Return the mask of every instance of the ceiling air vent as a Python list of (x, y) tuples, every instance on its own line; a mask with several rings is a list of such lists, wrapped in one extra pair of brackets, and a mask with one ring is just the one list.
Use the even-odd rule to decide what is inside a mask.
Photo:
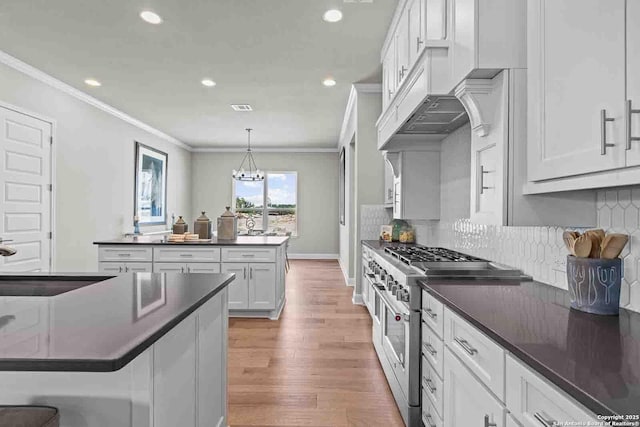
[(253, 111), (252, 107), (248, 104), (232, 104), (231, 106), (234, 111), (238, 111), (243, 112)]

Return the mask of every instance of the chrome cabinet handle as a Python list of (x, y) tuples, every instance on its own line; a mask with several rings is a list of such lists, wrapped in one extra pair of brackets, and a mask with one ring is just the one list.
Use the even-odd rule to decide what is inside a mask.
[(545, 427), (551, 427), (555, 425), (557, 425), (556, 424), (555, 420), (551, 420), (547, 418), (545, 413), (543, 412), (535, 412), (534, 414), (534, 418), (538, 421)]
[(127, 266), (125, 266), (125, 272), (129, 272), (129, 267)]
[(632, 100), (627, 100), (626, 107), (626, 151), (631, 149), (632, 142), (636, 141), (640, 141), (640, 137), (636, 137), (632, 136), (632, 120), (633, 114), (640, 114), (640, 109), (632, 109)]
[(606, 151), (607, 147), (614, 147), (614, 144), (607, 143), (607, 135), (606, 126), (607, 122), (612, 122), (616, 120), (613, 118), (607, 117), (605, 109), (601, 109), (601, 155), (606, 155)]
[(433, 356), (437, 355), (437, 351), (431, 344), (427, 343), (423, 345), (423, 347), (427, 352)]
[(246, 271), (246, 267), (243, 267), (243, 276), (245, 280), (247, 278)]
[(437, 426), (433, 421), (433, 419), (431, 415), (429, 414), (428, 413), (425, 417), (429, 427), (437, 427)]
[(121, 257), (129, 257), (132, 255), (129, 253), (119, 253), (118, 256)]
[(489, 171), (485, 170), (483, 165), (481, 165), (480, 168), (480, 194), (483, 194), (485, 189), (486, 190), (491, 189), (495, 187), (489, 187), (484, 185), (484, 178), (485, 174), (487, 174), (491, 172), (492, 171)]
[(423, 312), (428, 315), (431, 319), (435, 319), (437, 318), (437, 314), (434, 312), (429, 308), (430, 309), (424, 309)]
[(430, 378), (426, 378), (425, 380), (424, 378), (424, 384), (428, 390), (431, 394), (435, 394), (436, 390), (436, 388), (433, 384), (433, 382)]
[(457, 344), (461, 346), (468, 354), (472, 356), (478, 353), (478, 350), (472, 347), (466, 340), (457, 337), (453, 339)]
[(390, 99), (393, 95), (393, 91), (389, 89), (388, 92), (388, 98)]
[(191, 273), (191, 270), (189, 266), (187, 266), (187, 273)]
[(182, 253), (181, 255), (180, 253), (180, 257), (193, 257), (193, 254), (186, 253)]
[(123, 269), (122, 266), (119, 266), (119, 272), (121, 273)]
[(416, 39), (416, 43), (417, 47), (416, 52), (420, 52), (420, 47), (423, 43), (423, 42), (419, 36)]
[(493, 422), (490, 421), (490, 419), (489, 415), (485, 415), (484, 418), (484, 427), (497, 427), (497, 423)]
[(250, 279), (253, 279), (253, 267), (250, 267), (249, 270), (250, 275)]
[(181, 267), (181, 273), (184, 273), (184, 267)]

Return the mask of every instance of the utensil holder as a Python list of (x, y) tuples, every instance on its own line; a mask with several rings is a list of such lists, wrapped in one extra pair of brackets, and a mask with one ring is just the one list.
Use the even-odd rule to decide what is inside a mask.
[(614, 259), (579, 258), (569, 254), (567, 258), (567, 273), (568, 285), (572, 308), (584, 312), (602, 315), (619, 315), (620, 292), (622, 277), (622, 260), (618, 258)]

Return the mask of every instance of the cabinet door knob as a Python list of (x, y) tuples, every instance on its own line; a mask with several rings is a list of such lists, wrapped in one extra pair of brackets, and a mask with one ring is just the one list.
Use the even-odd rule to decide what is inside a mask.
[(606, 128), (607, 122), (612, 122), (616, 120), (613, 118), (607, 117), (606, 110), (602, 108), (601, 113), (601, 155), (606, 155), (607, 147), (614, 147), (614, 144), (607, 143), (607, 130)]

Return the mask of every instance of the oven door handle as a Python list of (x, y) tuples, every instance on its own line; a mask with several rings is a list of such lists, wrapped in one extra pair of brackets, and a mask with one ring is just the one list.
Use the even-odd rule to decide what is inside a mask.
[(381, 292), (381, 290), (376, 288), (376, 290), (385, 306), (392, 312), (396, 321), (400, 321), (409, 322), (410, 318), (409, 314), (402, 313), (396, 310), (386, 295)]

